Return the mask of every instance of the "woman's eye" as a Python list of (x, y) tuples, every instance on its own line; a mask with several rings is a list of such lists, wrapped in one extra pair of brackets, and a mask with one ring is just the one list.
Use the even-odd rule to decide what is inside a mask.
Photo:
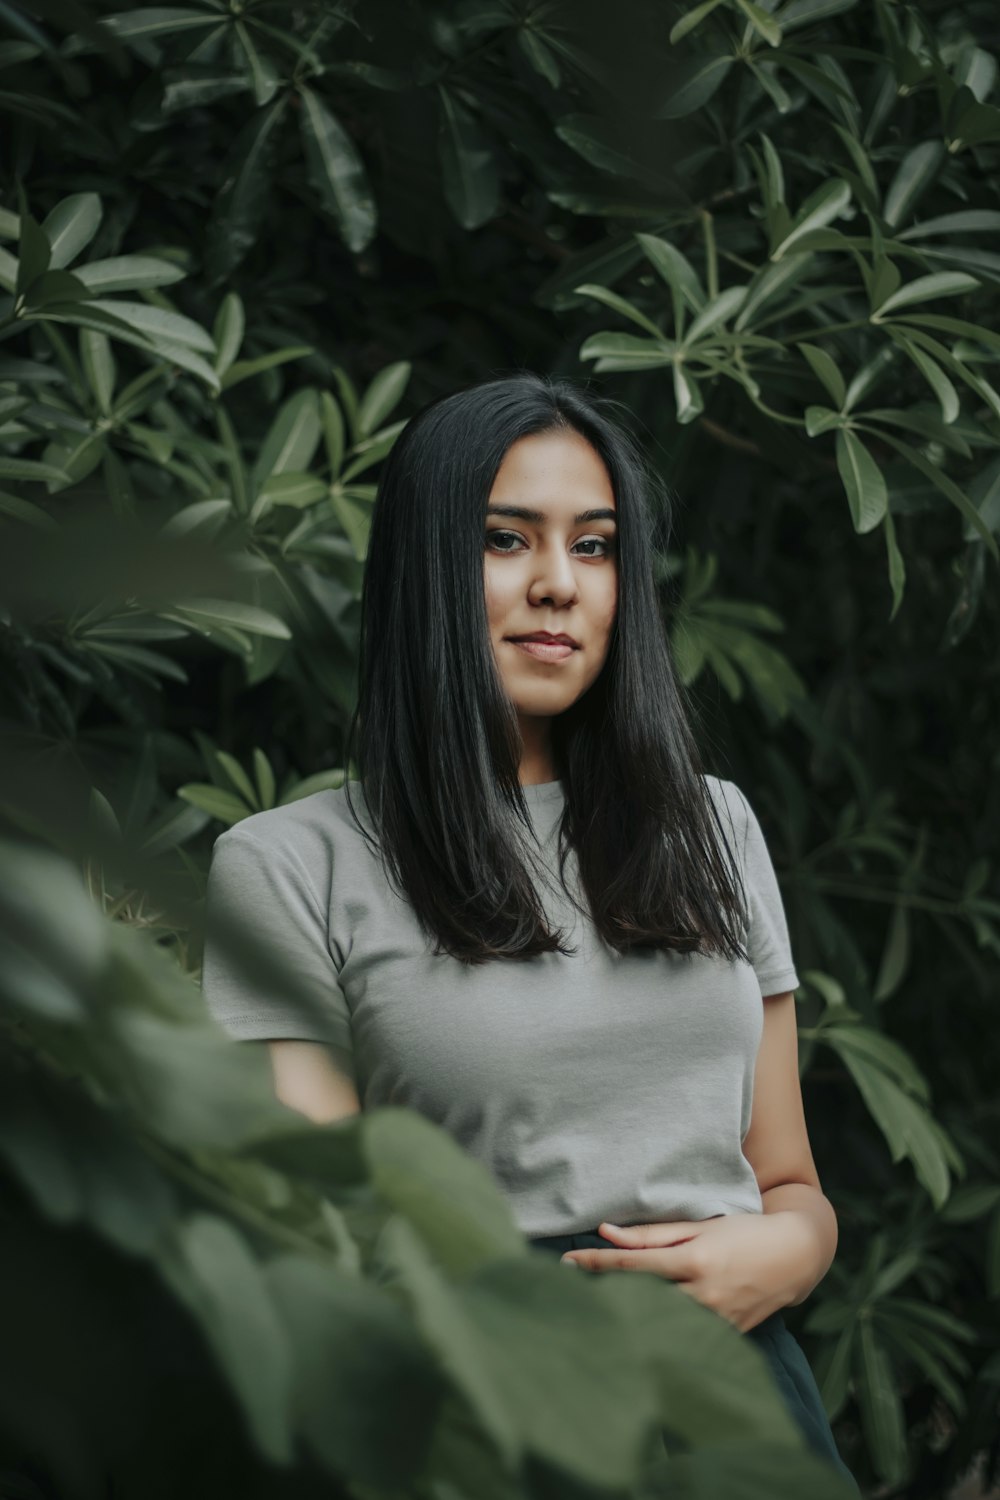
[[(574, 546), (592, 549), (596, 546), (602, 550), (588, 550), (580, 555), (588, 557), (610, 556), (614, 549), (614, 540), (604, 537), (594, 536), (581, 539)], [(486, 533), (487, 544), (494, 550), (501, 552), (511, 552), (517, 550), (516, 546), (504, 545), (505, 540), (511, 540), (515, 543), (521, 540), (518, 534), (504, 530), (493, 530)]]
[(519, 540), (516, 534), (510, 531), (498, 530), (494, 530), (486, 533), (487, 543), (499, 551), (504, 552), (511, 551), (516, 549), (510, 547), (497, 545), (498, 539), (511, 538), (515, 541)]

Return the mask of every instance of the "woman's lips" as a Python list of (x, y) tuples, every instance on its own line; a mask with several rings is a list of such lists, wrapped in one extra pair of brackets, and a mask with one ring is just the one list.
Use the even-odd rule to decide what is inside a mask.
[(539, 660), (550, 662), (559, 661), (572, 655), (576, 648), (564, 643), (555, 643), (532, 640), (516, 640), (510, 639), (511, 644)]

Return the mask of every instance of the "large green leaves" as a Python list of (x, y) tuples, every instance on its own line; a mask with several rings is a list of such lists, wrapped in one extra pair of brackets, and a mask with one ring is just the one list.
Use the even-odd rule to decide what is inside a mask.
[(251, 115), (231, 145), (222, 167), (219, 189), (208, 228), (206, 247), (207, 262), (213, 282), (220, 281), (242, 262), (254, 243), (271, 195), (271, 178), (277, 159), (281, 128), (287, 103), (285, 95), (279, 95), (268, 105)]
[(289, 1331), (284, 1325), (261, 1267), (240, 1234), (222, 1218), (201, 1213), (186, 1220), (177, 1234), (177, 1258), (164, 1261), (164, 1269), (177, 1295), (195, 1309), (217, 1357), (243, 1407), (261, 1451), (276, 1463), (288, 1463), (292, 1455), (291, 1389), (293, 1360)]
[(948, 1198), (952, 1170), (962, 1172), (964, 1163), (952, 1140), (928, 1111), (929, 1093), (927, 1082), (903, 1049), (888, 1037), (846, 1020), (822, 1026), (814, 1035), (836, 1051), (853, 1078), (875, 1120), (885, 1136), (894, 1161), (910, 1158), (919, 1180), (938, 1207)]
[(887, 489), (884, 478), (871, 454), (857, 434), (848, 428), (841, 427), (836, 433), (836, 451), (837, 465), (848, 499), (855, 530), (862, 534), (871, 530), (882, 520), (887, 505)]
[(456, 219), (465, 229), (477, 228), (493, 216), (498, 207), (500, 188), (499, 174), (492, 149), (476, 117), (457, 95), (442, 87), (439, 92), (441, 116), (438, 138), (438, 150), (445, 196)]
[(303, 105), (300, 117), (304, 150), (310, 180), (327, 212), (334, 218), (349, 249), (355, 252), (363, 250), (375, 233), (377, 219), (375, 204), (362, 161), (352, 140), (318, 93), (304, 86), (299, 92)]

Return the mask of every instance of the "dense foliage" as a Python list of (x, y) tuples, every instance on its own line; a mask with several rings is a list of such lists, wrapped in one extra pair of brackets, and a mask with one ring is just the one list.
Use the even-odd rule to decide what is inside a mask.
[(799, 968), (803, 1085), (818, 1167), (842, 1226), (837, 1263), (791, 1324), (809, 1352), (846, 1458), (865, 1485), (905, 1496), (940, 1496), (978, 1454), (1000, 1465), (1000, 1149), (992, 1004), (999, 956), (996, 533), (1000, 526), (1000, 395), (996, 392), (1000, 106), (992, 6), (815, 0), (594, 4), (468, 0), (447, 4), (196, 3), (154, 9), (52, 0), (0, 6), (0, 512), (3, 516), (3, 1009), (4, 1323), (23, 1379), (0, 1399), (0, 1452), (47, 1496), (217, 1491), (422, 1497), (838, 1493), (808, 1458), (737, 1337), (671, 1287), (634, 1276), (574, 1279), (526, 1254), (493, 1187), (425, 1121), (389, 1110), (331, 1130), (307, 1129), (271, 1100), (261, 1057), (218, 1035), (197, 998), (199, 900), (213, 835), (248, 813), (341, 781), (355, 678), (359, 594), (377, 469), (410, 411), (434, 394), (521, 366), (587, 378), (620, 399), (678, 500), (659, 566), (663, 610), (710, 769), (737, 781), (760, 814), (780, 874)]

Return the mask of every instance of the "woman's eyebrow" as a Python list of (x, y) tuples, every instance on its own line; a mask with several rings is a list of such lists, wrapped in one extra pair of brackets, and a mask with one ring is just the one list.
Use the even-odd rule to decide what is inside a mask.
[[(535, 524), (543, 524), (546, 518), (544, 513), (525, 507), (514, 505), (489, 505), (486, 512), (487, 516), (502, 516), (520, 519)], [(606, 508), (593, 508), (580, 513), (574, 517), (573, 524), (581, 524), (601, 520), (617, 521), (616, 511)]]

